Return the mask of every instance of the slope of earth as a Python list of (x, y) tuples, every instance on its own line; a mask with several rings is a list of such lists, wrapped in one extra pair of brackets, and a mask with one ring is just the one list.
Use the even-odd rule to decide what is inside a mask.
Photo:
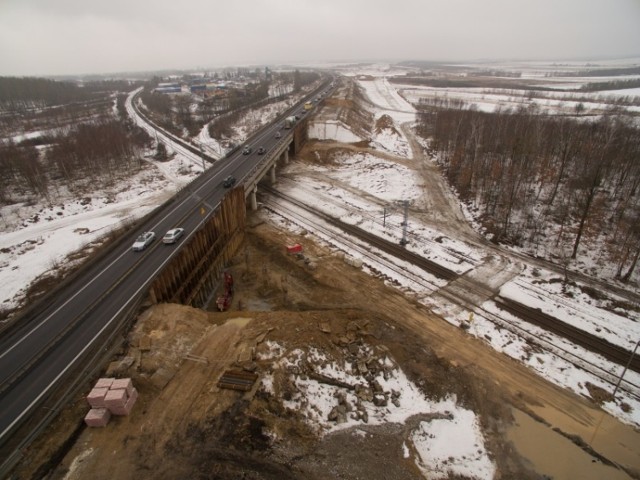
[[(251, 478), (255, 479), (318, 478), (545, 478), (638, 478), (640, 434), (603, 414), (593, 404), (554, 386), (433, 315), (378, 280), (360, 272), (306, 238), (284, 233), (260, 221), (259, 213), (251, 218), (245, 245), (228, 267), (235, 279), (236, 292), (230, 312), (204, 312), (179, 305), (157, 305), (142, 313), (128, 340), (128, 346), (104, 374), (132, 378), (141, 396), (129, 417), (114, 417), (104, 429), (81, 427), (76, 439), (48, 478)], [(74, 431), (89, 407), (80, 396), (45, 437), (31, 447), (15, 478), (44, 477), (45, 469), (36, 470)], [(599, 456), (590, 455), (568, 440), (555, 454), (555, 462), (540, 465), (533, 454), (521, 455), (515, 437), (535, 435), (543, 444), (567, 439), (549, 427), (584, 440), (602, 421), (596, 444)], [(463, 443), (468, 433), (447, 440), (449, 452), (442, 462), (434, 463), (435, 446), (443, 435), (430, 428), (452, 419), (459, 421), (472, 414), (480, 428), (472, 454), (457, 455), (455, 445)], [(244, 368), (259, 375), (253, 390), (245, 393), (218, 388), (217, 381), (228, 368)], [(287, 256), (284, 246), (297, 241), (305, 246), (303, 256)], [(320, 402), (321, 385), (335, 389)], [(568, 457), (574, 459), (566, 476)], [(405, 383), (391, 383), (405, 376)], [(476, 471), (463, 470), (471, 464)]]

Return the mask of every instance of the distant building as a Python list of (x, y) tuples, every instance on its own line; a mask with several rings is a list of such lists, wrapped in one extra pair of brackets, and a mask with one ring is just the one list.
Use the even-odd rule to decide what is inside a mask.
[(164, 94), (171, 93), (181, 93), (182, 91), (181, 87), (179, 86), (175, 87), (171, 86), (173, 87), (159, 87), (154, 89), (155, 92), (160, 93), (166, 93)]

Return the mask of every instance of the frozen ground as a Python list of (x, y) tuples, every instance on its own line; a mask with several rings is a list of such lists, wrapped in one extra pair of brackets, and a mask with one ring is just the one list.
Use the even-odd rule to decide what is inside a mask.
[[(277, 360), (279, 367), (290, 371), (290, 380), (295, 386), (296, 394), (290, 399), (283, 402), (285, 407), (302, 416), (321, 435), (334, 431), (363, 425), (363, 415), (367, 425), (379, 425), (385, 423), (404, 423), (411, 417), (429, 416), (428, 421), (421, 421), (415, 429), (409, 433), (404, 445), (405, 457), (409, 458), (410, 452), (415, 452), (414, 461), (427, 478), (447, 478), (451, 475), (459, 475), (467, 478), (481, 480), (494, 478), (495, 468), (486, 450), (484, 438), (475, 413), (460, 406), (454, 397), (437, 401), (429, 400), (406, 376), (403, 372), (386, 353), (376, 351), (368, 345), (360, 345), (358, 355), (377, 358), (381, 370), (374, 379), (366, 379), (350, 363), (341, 364), (315, 348), (310, 348), (308, 352), (297, 349), (284, 354), (287, 348), (274, 342), (269, 342), (268, 358)], [(343, 388), (322, 382), (305, 375), (298, 375), (302, 362), (313, 367), (316, 373), (328, 378), (353, 385), (363, 386), (361, 390), (347, 391)], [(268, 375), (262, 381), (262, 389), (281, 398), (274, 390), (274, 378)], [(336, 398), (349, 414), (337, 421), (333, 420), (337, 402)], [(379, 385), (379, 392), (367, 398), (366, 385)]]
[[(99, 238), (104, 232), (129, 218), (139, 217), (162, 202), (171, 191), (184, 185), (202, 170), (202, 163), (198, 157), (174, 145), (171, 149), (176, 154), (172, 160), (160, 165), (153, 161), (141, 175), (155, 175), (155, 182), (142, 185), (140, 176), (115, 192), (95, 194), (88, 204), (74, 207), (75, 201), (61, 201), (56, 205), (11, 206), (1, 210), (3, 234), (0, 238), (0, 303), (7, 308), (19, 305), (24, 287), (83, 245)], [(411, 161), (409, 152), (396, 147), (409, 141), (398, 128), (399, 135), (386, 139), (387, 150), (400, 158), (398, 162), (360, 153), (345, 157), (330, 168), (315, 167), (307, 174), (297, 174), (295, 186), (286, 186), (289, 194), (318, 203), (329, 213), (393, 239), (402, 234), (402, 210), (398, 201), (411, 198), (419, 205), (422, 184), (403, 162)], [(524, 274), (503, 286), (502, 294), (534, 306), (556, 302), (552, 314), (562, 320), (596, 332), (604, 332), (630, 350), (640, 336), (637, 315), (626, 311), (608, 312), (602, 305), (580, 296), (560, 299), (550, 280), (554, 274), (537, 269), (535, 277), (531, 274), (534, 268), (526, 268)], [(586, 395), (586, 381), (610, 390), (610, 385), (552, 352), (533, 349), (527, 341), (491, 321), (489, 313), (476, 313), (469, 331), (501, 351), (526, 364), (553, 382)], [(470, 271), (482, 264), (488, 252), (481, 247), (445, 234), (429, 224), (412, 217), (410, 221), (411, 242), (408, 247), (459, 273)], [(359, 80), (374, 104), (376, 119), (385, 114), (390, 116), (398, 126), (414, 119), (413, 109), (384, 77), (392, 73), (387, 69), (370, 67), (368, 75), (379, 74), (377, 79)], [(620, 392), (615, 401), (604, 405), (610, 412), (627, 422), (640, 426), (640, 403)], [(435, 305), (429, 291), (415, 292), (420, 299), (456, 326), (469, 319), (469, 311), (443, 302)], [(575, 355), (603, 368), (615, 379), (623, 368), (565, 344), (560, 339), (545, 333), (555, 348), (573, 350)], [(416, 287), (399, 276), (393, 279), (409, 292)], [(640, 385), (640, 376), (628, 371), (624, 379)], [(504, 313), (487, 303), (482, 308), (503, 317)], [(390, 209), (383, 226), (382, 211), (388, 205)], [(534, 336), (543, 334), (523, 324)], [(36, 222), (28, 220), (37, 212), (40, 219)], [(526, 287), (536, 280), (536, 288)], [(239, 139), (247, 133), (238, 130)], [(439, 289), (441, 285), (435, 284), (431, 291)]]

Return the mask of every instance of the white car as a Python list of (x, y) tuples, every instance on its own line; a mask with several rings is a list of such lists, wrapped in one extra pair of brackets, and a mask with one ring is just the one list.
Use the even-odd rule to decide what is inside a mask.
[(175, 229), (168, 230), (164, 236), (162, 240), (164, 244), (172, 244), (176, 243), (178, 239), (182, 236), (184, 232), (184, 228), (173, 228)]
[(145, 232), (138, 237), (134, 243), (132, 247), (132, 251), (141, 251), (143, 250), (154, 241), (155, 237), (155, 233), (151, 231)]

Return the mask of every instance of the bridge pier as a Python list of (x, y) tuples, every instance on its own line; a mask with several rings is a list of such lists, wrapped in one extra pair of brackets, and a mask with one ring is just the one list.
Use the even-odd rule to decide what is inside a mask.
[(250, 198), (250, 205), (252, 210), (255, 211), (257, 210), (257, 185), (255, 185), (251, 191), (249, 196)]
[(289, 160), (289, 156), (288, 149), (286, 149), (282, 154), (282, 156), (281, 157), (285, 165), (288, 164)]
[(276, 182), (276, 165), (274, 164), (270, 169), (270, 178), (271, 184), (275, 184)]

